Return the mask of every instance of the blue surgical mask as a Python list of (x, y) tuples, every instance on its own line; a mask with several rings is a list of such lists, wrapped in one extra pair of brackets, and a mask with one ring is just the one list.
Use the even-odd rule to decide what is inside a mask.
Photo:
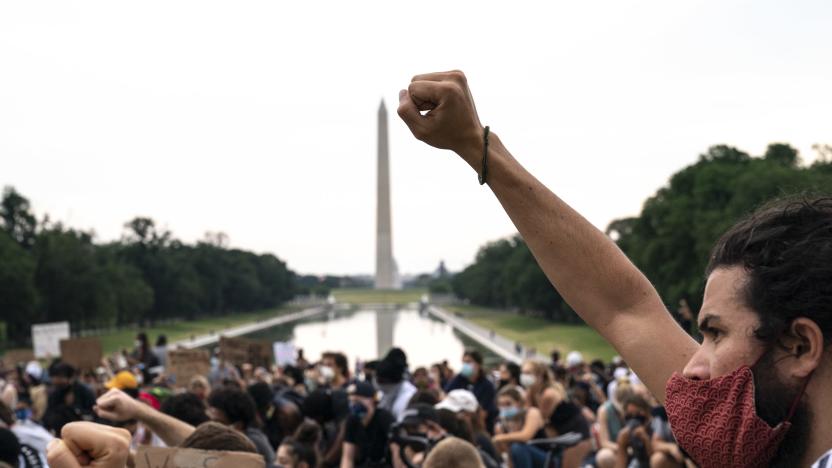
[(368, 410), (364, 404), (357, 402), (352, 402), (349, 406), (350, 413), (355, 416), (359, 418), (363, 418), (368, 412)]
[(25, 421), (29, 419), (30, 419), (32, 414), (31, 409), (27, 408), (20, 408), (15, 410), (15, 418), (19, 421)]
[(500, 408), (500, 418), (505, 419), (510, 419), (516, 417), (520, 412), (519, 408), (515, 406)]
[(468, 363), (463, 363), (460, 372), (461, 375), (467, 378), (471, 377), (474, 373), (474, 369), (472, 364)]

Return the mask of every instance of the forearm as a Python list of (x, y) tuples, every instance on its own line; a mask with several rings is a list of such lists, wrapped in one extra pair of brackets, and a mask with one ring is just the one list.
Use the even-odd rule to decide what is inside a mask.
[(167, 446), (173, 447), (181, 445), (183, 441), (195, 431), (195, 428), (189, 424), (147, 406), (141, 410), (136, 418), (149, 429), (163, 440)]
[[(672, 372), (681, 369), (695, 350), (695, 343), (676, 325), (653, 286), (609, 237), (595, 227), (528, 172), (508, 151), (496, 135), (491, 133), (488, 158), (488, 184), (524, 239), (543, 271), (569, 305), (592, 327), (614, 346), (636, 370), (662, 402), (664, 384)], [(665, 362), (656, 362), (655, 357), (645, 355), (644, 342), (667, 343), (669, 351), (677, 347), (677, 353), (667, 353)], [(472, 146), (461, 155), (477, 172), (481, 170), (482, 146)], [(633, 334), (632, 329), (640, 329), (640, 334)]]
[[(524, 168), (509, 152), (495, 133), (489, 135), (488, 184), (528, 245), (547, 276), (566, 300), (587, 323), (601, 331), (609, 320), (610, 313), (643, 310), (645, 303), (663, 309), (661, 301), (653, 287), (610, 239), (559, 198)], [(477, 171), (481, 170), (482, 146), (469, 149), (462, 157)]]

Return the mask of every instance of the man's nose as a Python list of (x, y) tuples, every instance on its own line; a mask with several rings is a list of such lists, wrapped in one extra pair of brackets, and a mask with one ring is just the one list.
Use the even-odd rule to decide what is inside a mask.
[(710, 379), (710, 364), (703, 350), (705, 349), (701, 346), (698, 351), (693, 355), (683, 370), (683, 376), (689, 379), (700, 380), (706, 380)]

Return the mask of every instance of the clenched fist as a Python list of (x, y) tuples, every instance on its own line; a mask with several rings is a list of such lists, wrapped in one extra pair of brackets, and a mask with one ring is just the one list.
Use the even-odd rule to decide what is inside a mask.
[(75, 422), (64, 425), (61, 431), (61, 439), (56, 439), (47, 447), (47, 462), (51, 468), (78, 468), (85, 466), (104, 468), (122, 468), (126, 466), (129, 455), (130, 434), (127, 430), (89, 422)]
[(97, 399), (95, 410), (99, 417), (113, 421), (119, 422), (134, 419), (138, 419), (141, 412), (146, 409), (146, 405), (133, 398), (122, 391), (117, 389), (112, 389)]
[[(474, 167), (479, 168), (478, 158), (482, 156), (483, 138), (483, 131), (465, 75), (460, 71), (444, 72), (418, 75), (413, 78), (407, 90), (400, 91), (398, 113), (416, 138), (434, 147), (455, 151)], [(429, 111), (424, 115), (419, 111)]]

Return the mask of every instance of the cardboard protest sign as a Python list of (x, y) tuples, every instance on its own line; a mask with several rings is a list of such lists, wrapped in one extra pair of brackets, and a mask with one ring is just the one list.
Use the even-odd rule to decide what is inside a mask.
[(32, 350), (27, 348), (18, 348), (16, 349), (9, 349), (3, 354), (2, 365), (3, 368), (8, 369), (12, 368), (19, 364), (25, 364), (35, 359), (35, 356)]
[(140, 446), (134, 459), (136, 468), (264, 468), (265, 464), (263, 457), (259, 454), (244, 452), (215, 451), (180, 448)]
[(273, 347), (274, 355), (276, 364), (280, 367), (290, 365), (294, 366), (296, 363), (296, 348), (294, 344), (286, 342), (274, 342)]
[(100, 365), (102, 357), (102, 347), (98, 338), (94, 337), (85, 338), (65, 339), (60, 341), (61, 360), (69, 364), (79, 370), (94, 370)]
[(60, 340), (70, 338), (70, 326), (68, 322), (59, 322), (36, 324), (32, 325), (32, 340), (34, 353), (36, 358), (47, 358), (60, 356)]
[(224, 336), (220, 338), (220, 357), (226, 361), (236, 365), (240, 365), (249, 363), (256, 367), (258, 366), (269, 367), (271, 362), (272, 347), (270, 342), (254, 340), (236, 337), (232, 338)]
[(187, 386), (192, 378), (198, 375), (202, 375), (207, 377), (211, 369), (209, 352), (207, 350), (199, 349), (178, 349), (178, 350), (168, 350), (168, 365), (166, 369), (167, 375), (173, 378), (174, 385), (177, 387), (183, 387)]

